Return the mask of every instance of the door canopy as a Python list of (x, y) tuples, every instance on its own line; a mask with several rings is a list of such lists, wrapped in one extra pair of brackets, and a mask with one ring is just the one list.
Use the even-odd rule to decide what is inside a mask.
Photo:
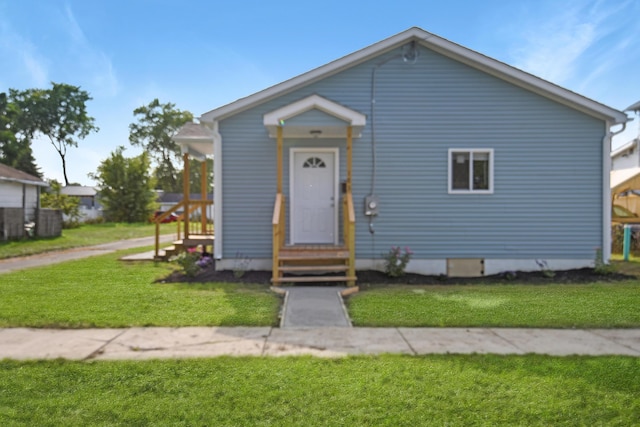
[(264, 115), (264, 125), (268, 129), (270, 138), (276, 138), (278, 126), (283, 128), (283, 137), (288, 138), (347, 138), (347, 128), (351, 125), (353, 137), (359, 137), (366, 123), (365, 115), (322, 97), (318, 95), (312, 95), (268, 113)]

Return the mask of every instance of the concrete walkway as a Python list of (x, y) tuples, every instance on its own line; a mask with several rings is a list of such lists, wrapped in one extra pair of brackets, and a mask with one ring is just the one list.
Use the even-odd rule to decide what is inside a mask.
[(278, 292), (286, 292), (280, 325), (282, 328), (335, 327), (352, 327), (349, 317), (340, 293), (347, 288), (332, 286), (297, 286), (293, 287), (271, 288)]
[(412, 355), (489, 353), (514, 355), (532, 353), (561, 356), (570, 355), (624, 355), (640, 357), (640, 329), (616, 330), (570, 330), (479, 328), (312, 328), (230, 327), (137, 328), (121, 329), (53, 330), (20, 328), (0, 329), (0, 359), (49, 359), (60, 358), (78, 360), (144, 359), (231, 356), (286, 356), (309, 355), (323, 357), (341, 357), (346, 355), (393, 353)]
[[(24, 257), (19, 257), (0, 260), (0, 274), (13, 271), (42, 266), (78, 259), (110, 253), (125, 249), (154, 245), (155, 241), (155, 236), (123, 240), (104, 244), (43, 253)], [(175, 240), (175, 235), (160, 235), (160, 243), (166, 243)]]

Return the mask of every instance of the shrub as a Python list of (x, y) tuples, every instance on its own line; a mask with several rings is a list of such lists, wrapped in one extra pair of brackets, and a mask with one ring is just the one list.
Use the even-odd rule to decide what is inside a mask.
[(393, 246), (388, 253), (383, 255), (385, 262), (385, 272), (388, 276), (393, 277), (399, 277), (405, 274), (405, 269), (411, 258), (413, 253), (408, 247), (404, 247), (404, 253), (401, 248)]

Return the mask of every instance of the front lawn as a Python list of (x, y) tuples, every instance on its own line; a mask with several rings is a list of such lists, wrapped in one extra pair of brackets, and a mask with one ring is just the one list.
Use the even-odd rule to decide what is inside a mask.
[[(141, 223), (136, 224), (114, 223), (105, 223), (103, 224), (83, 225), (78, 228), (63, 230), (61, 237), (49, 238), (38, 238), (4, 242), (0, 242), (0, 259), (37, 254), (52, 251), (94, 245), (127, 239), (146, 237), (151, 237), (155, 235), (155, 224)], [(167, 234), (176, 233), (177, 229), (176, 224), (161, 224), (161, 234)]]
[(198, 284), (153, 283), (157, 279), (167, 276), (177, 266), (165, 263), (127, 263), (116, 260), (125, 253), (136, 252), (131, 250), (0, 275), (0, 327), (80, 328), (95, 327), (164, 326), (265, 326), (276, 325), (280, 299), (264, 285), (241, 285), (216, 283)]
[(93, 362), (42, 361), (38, 362), (0, 361), (0, 425), (58, 425), (71, 426), (106, 425), (316, 426), (330, 426), (509, 425), (636, 425), (640, 419), (640, 359), (627, 357), (576, 357), (468, 355), (435, 355), (431, 356), (383, 356), (336, 359), (300, 358), (220, 358), (192, 360)]
[(623, 328), (640, 327), (640, 281), (630, 280), (625, 282), (582, 284), (553, 284), (537, 285), (515, 284), (432, 285), (422, 286), (397, 285), (363, 291), (348, 298), (347, 305), (354, 326), (395, 327), (531, 327), (554, 328)]

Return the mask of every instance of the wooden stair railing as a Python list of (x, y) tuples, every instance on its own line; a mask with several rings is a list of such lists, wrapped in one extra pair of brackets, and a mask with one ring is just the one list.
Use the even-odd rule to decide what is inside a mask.
[[(188, 239), (190, 235), (207, 236), (212, 236), (214, 232), (213, 224), (210, 224), (207, 218), (206, 209), (207, 206), (213, 205), (213, 202), (209, 200), (191, 200), (187, 201), (183, 200), (178, 203), (154, 219), (155, 225), (155, 244), (154, 259), (160, 259), (160, 229), (160, 224), (168, 217), (182, 208), (183, 213), (178, 216), (176, 223), (176, 241), (181, 240), (182, 228), (183, 221), (185, 226), (184, 233), (185, 239)], [(198, 223), (189, 222), (190, 217), (197, 209), (201, 209), (201, 217)]]
[[(285, 197), (277, 193), (272, 220), (273, 255), (272, 266), (272, 283), (276, 285), (284, 283), (331, 282), (346, 282), (348, 286), (355, 286), (356, 281), (355, 266), (355, 215), (351, 193), (345, 195), (343, 199), (344, 228), (344, 244), (336, 246), (330, 245), (307, 245), (285, 246)], [(336, 273), (333, 275), (325, 275), (328, 273)]]

